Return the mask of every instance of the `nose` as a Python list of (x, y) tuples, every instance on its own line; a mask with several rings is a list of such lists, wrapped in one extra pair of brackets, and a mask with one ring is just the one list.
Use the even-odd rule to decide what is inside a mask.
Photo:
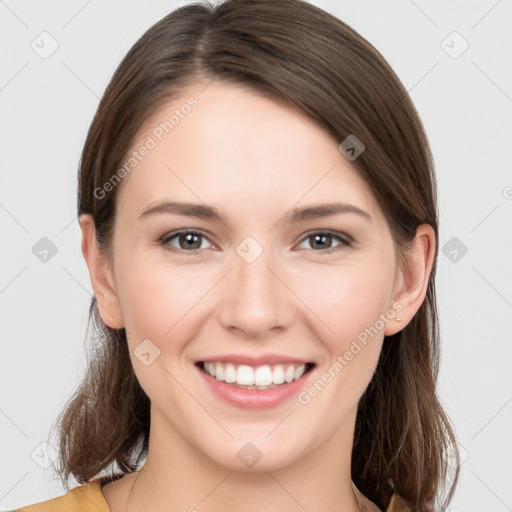
[[(266, 339), (273, 333), (290, 327), (293, 315), (293, 294), (283, 281), (283, 277), (279, 275), (278, 265), (271, 254), (272, 250), (264, 250), (253, 260), (240, 246), (233, 256), (233, 267), (224, 280), (223, 289), (223, 299), (220, 314), (220, 320), (224, 328), (233, 331), (237, 331), (250, 339)], [(253, 244), (249, 251), (257, 250)]]

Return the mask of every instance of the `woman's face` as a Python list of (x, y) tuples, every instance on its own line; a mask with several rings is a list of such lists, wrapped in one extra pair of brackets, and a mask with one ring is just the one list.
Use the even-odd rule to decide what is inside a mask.
[[(237, 471), (254, 466), (266, 470), (284, 467), (305, 457), (351, 445), (357, 405), (375, 370), (384, 337), (397, 331), (395, 295), (400, 291), (401, 278), (388, 225), (372, 193), (337, 146), (341, 143), (301, 113), (245, 88), (215, 82), (209, 86), (197, 85), (161, 109), (144, 125), (131, 152), (137, 151), (137, 161), (119, 185), (113, 248), (113, 280), (123, 325), (127, 331), (131, 360), (139, 382), (152, 402), (151, 434), (168, 440), (209, 461)], [(250, 382), (254, 377), (261, 386), (280, 384), (263, 390), (235, 387), (236, 382)], [(319, 205), (347, 204), (326, 216), (313, 213)], [(314, 365), (296, 381), (285, 381), (302, 374), (301, 362)], [(207, 375), (200, 365), (208, 360), (216, 376)], [(188, 206), (163, 207), (166, 202)], [(178, 229), (191, 232), (177, 236)]]

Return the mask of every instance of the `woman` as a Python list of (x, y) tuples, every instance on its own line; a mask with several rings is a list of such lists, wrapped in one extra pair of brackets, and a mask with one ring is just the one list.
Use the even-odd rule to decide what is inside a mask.
[(452, 498), (458, 473), (449, 474), (448, 453), (458, 462), (454, 433), (435, 393), (439, 352), (434, 279), (438, 248), (435, 178), (431, 153), (420, 119), (404, 87), (379, 52), (344, 22), (301, 0), (228, 0), (218, 5), (192, 4), (175, 10), (148, 30), (126, 55), (107, 87), (89, 131), (80, 163), (78, 205), (83, 250), (94, 290), (90, 313), (97, 343), (84, 380), (59, 418), (60, 474), (65, 486), (72, 475), (81, 485), (61, 497), (20, 510), (190, 511), (263, 510), (424, 511), (446, 506)]

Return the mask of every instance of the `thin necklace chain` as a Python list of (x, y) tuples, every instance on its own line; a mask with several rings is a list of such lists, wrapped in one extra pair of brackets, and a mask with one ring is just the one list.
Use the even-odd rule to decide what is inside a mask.
[[(138, 473), (133, 482), (130, 488), (130, 489), (125, 507), (125, 512), (129, 512), (128, 507), (132, 494), (134, 486), (137, 480), (143, 469), (142, 467), (142, 469), (138, 471)], [(352, 491), (358, 507), (358, 511), (360, 512), (364, 512), (367, 510), (365, 506), (361, 503), (356, 493), (354, 488), (354, 484), (352, 482)]]

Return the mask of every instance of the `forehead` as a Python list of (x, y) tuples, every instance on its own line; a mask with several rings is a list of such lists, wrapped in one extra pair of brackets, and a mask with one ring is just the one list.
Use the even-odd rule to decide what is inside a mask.
[[(128, 156), (134, 152), (139, 153), (136, 163), (122, 181), (118, 194), (119, 208), (138, 216), (148, 204), (167, 197), (193, 202), (202, 202), (217, 206), (221, 209), (241, 207), (258, 215), (272, 207), (290, 208), (298, 202), (346, 201), (378, 215), (378, 207), (370, 191), (354, 167), (338, 149), (339, 141), (303, 113), (282, 102), (263, 96), (256, 91), (241, 86), (216, 82), (205, 88), (204, 84), (191, 87), (156, 111), (142, 126)], [(150, 148), (142, 152), (143, 145)]]

